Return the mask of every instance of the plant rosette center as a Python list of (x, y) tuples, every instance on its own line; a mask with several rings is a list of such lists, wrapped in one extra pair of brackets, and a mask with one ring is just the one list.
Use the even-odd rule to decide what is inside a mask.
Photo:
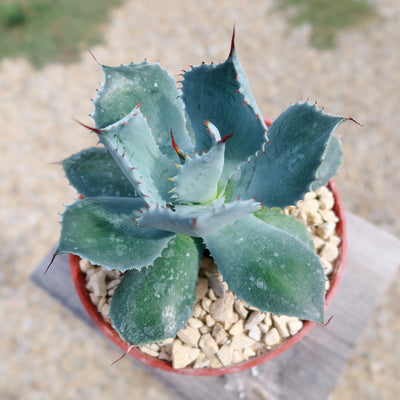
[[(207, 255), (202, 258), (197, 285), (196, 300), (191, 316), (188, 320), (184, 329), (180, 330), (175, 337), (168, 338), (162, 342), (138, 347), (143, 353), (172, 363), (173, 368), (177, 369), (189, 367), (214, 369), (236, 365), (281, 346), (288, 338), (298, 333), (303, 327), (303, 320), (296, 317), (278, 316), (268, 312), (263, 312), (241, 300), (228, 287), (212, 258)], [(314, 192), (310, 192), (295, 206), (286, 207), (283, 212), (294, 217), (307, 227), (312, 236), (313, 243), (325, 271), (327, 291), (330, 286), (330, 276), (334, 268), (334, 263), (339, 254), (339, 245), (341, 240), (336, 231), (336, 225), (338, 218), (333, 210), (334, 197), (331, 191), (324, 186)], [(121, 272), (94, 265), (86, 260), (80, 260), (80, 267), (86, 278), (86, 287), (93, 303), (106, 322), (112, 324), (109, 316), (111, 299), (123, 276)]]

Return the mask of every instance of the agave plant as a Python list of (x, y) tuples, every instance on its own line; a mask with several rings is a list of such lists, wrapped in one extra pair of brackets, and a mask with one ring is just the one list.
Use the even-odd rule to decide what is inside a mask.
[(184, 73), (181, 90), (177, 87), (174, 79), (157, 63), (142, 62), (114, 67), (103, 66), (105, 81), (94, 102), (95, 131), (103, 147), (89, 148), (64, 160), (63, 166), (70, 182), (84, 198), (67, 207), (62, 216), (62, 230), (57, 253), (73, 253), (96, 264), (125, 273), (112, 298), (110, 316), (115, 328), (126, 341), (140, 345), (174, 337), (192, 314), (200, 261), (206, 247), (231, 290), (252, 306), (279, 315), (287, 315), (324, 323), (325, 283), (324, 270), (314, 250), (310, 235), (301, 223), (276, 209), (296, 204), (308, 192), (326, 184), (335, 175), (342, 160), (342, 147), (334, 132), (346, 118), (330, 116), (308, 102), (294, 104), (281, 114), (268, 129), (255, 102), (236, 52), (233, 35), (230, 56), (221, 64), (202, 64)]

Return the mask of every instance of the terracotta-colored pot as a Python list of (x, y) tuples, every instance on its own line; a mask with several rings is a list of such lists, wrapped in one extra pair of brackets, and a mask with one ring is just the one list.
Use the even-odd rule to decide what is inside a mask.
[[(290, 348), (308, 334), (316, 324), (313, 322), (305, 321), (301, 330), (296, 334), (288, 338), (278, 347), (241, 363), (228, 367), (224, 367), (216, 369), (206, 368), (195, 369), (190, 367), (179, 369), (174, 369), (171, 363), (145, 354), (136, 348), (131, 348), (128, 354), (152, 367), (176, 373), (188, 375), (206, 376), (225, 375), (249, 369), (272, 359), (276, 357)], [(102, 332), (125, 352), (127, 352), (130, 346), (127, 342), (123, 341), (117, 332), (105, 321), (92, 302), (88, 291), (86, 287), (85, 276), (81, 271), (79, 267), (79, 256), (70, 254), (70, 264), (72, 277), (78, 294), (86, 310), (91, 318)], [(336, 232), (341, 239), (339, 247), (339, 255), (334, 264), (334, 269), (330, 277), (330, 289), (327, 291), (325, 311), (336, 294), (338, 288), (344, 271), (347, 254), (347, 229), (344, 209), (342, 201), (336, 185), (332, 179), (328, 185), (334, 196), (335, 200), (334, 210), (340, 221), (337, 223)], [(266, 120), (269, 127), (270, 121)]]

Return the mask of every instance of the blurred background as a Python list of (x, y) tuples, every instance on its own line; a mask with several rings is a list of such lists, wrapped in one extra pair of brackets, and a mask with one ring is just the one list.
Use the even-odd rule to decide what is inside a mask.
[[(114, 65), (147, 59), (151, 62), (158, 61), (176, 76), (190, 64), (224, 61), (229, 52), (232, 27), (236, 23), (236, 47), (259, 106), (265, 117), (275, 118), (294, 101), (311, 99), (331, 114), (352, 117), (365, 126), (347, 123), (340, 129), (345, 150), (345, 161), (336, 180), (348, 211), (357, 214), (397, 236), (400, 232), (400, 114), (398, 110), (400, 87), (400, 2), (396, 0), (222, 0), (216, 1), (140, 0), (0, 0), (0, 142), (2, 153), (0, 165), (0, 394), (2, 400), (27, 399), (176, 399), (126, 358), (111, 368), (110, 363), (120, 356), (120, 352), (100, 335), (88, 328), (54, 300), (29, 281), (29, 276), (59, 238), (59, 216), (65, 205), (74, 202), (76, 194), (68, 184), (57, 162), (77, 151), (96, 144), (96, 138), (74, 122), (72, 117), (91, 125), (92, 99), (103, 78), (101, 69), (88, 52), (89, 47), (101, 63)], [(393, 399), (400, 393), (400, 349), (397, 338), (400, 333), (400, 274), (396, 278), (360, 339), (331, 399)]]

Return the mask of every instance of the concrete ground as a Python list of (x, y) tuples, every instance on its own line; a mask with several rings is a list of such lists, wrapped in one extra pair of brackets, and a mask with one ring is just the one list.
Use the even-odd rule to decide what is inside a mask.
[[(345, 162), (336, 180), (348, 209), (399, 236), (400, 230), (400, 132), (399, 94), (400, 90), (400, 3), (396, 0), (376, 0), (379, 18), (364, 28), (340, 33), (335, 49), (321, 52), (309, 46), (309, 26), (290, 28), (285, 14), (272, 11), (273, 2), (262, 0), (181, 1), (127, 0), (121, 9), (114, 10), (110, 23), (104, 27), (106, 42), (92, 50), (103, 64), (113, 65), (146, 59), (153, 62), (158, 60), (175, 75), (188, 66), (203, 61), (222, 62), (228, 55), (233, 22), (236, 23), (237, 49), (260, 108), (267, 117), (274, 118), (292, 102), (309, 98), (325, 108), (327, 113), (353, 117), (365, 126), (347, 123), (341, 129), (345, 152)], [(0, 263), (0, 398), (4, 400), (89, 399), (147, 399), (170, 400), (174, 398), (126, 358), (111, 368), (110, 363), (121, 354), (100, 335), (89, 329), (28, 280), (35, 267), (59, 237), (59, 212), (76, 198), (76, 193), (69, 187), (57, 162), (81, 149), (96, 144), (95, 137), (76, 124), (71, 116), (90, 124), (91, 98), (96, 96), (95, 90), (103, 79), (101, 70), (86, 51), (78, 63), (70, 65), (49, 65), (41, 70), (35, 70), (23, 58), (0, 61), (0, 144), (2, 151), (0, 166)], [(400, 276), (399, 274), (361, 338), (331, 399), (395, 399), (400, 391), (400, 348), (397, 336), (400, 332)]]

